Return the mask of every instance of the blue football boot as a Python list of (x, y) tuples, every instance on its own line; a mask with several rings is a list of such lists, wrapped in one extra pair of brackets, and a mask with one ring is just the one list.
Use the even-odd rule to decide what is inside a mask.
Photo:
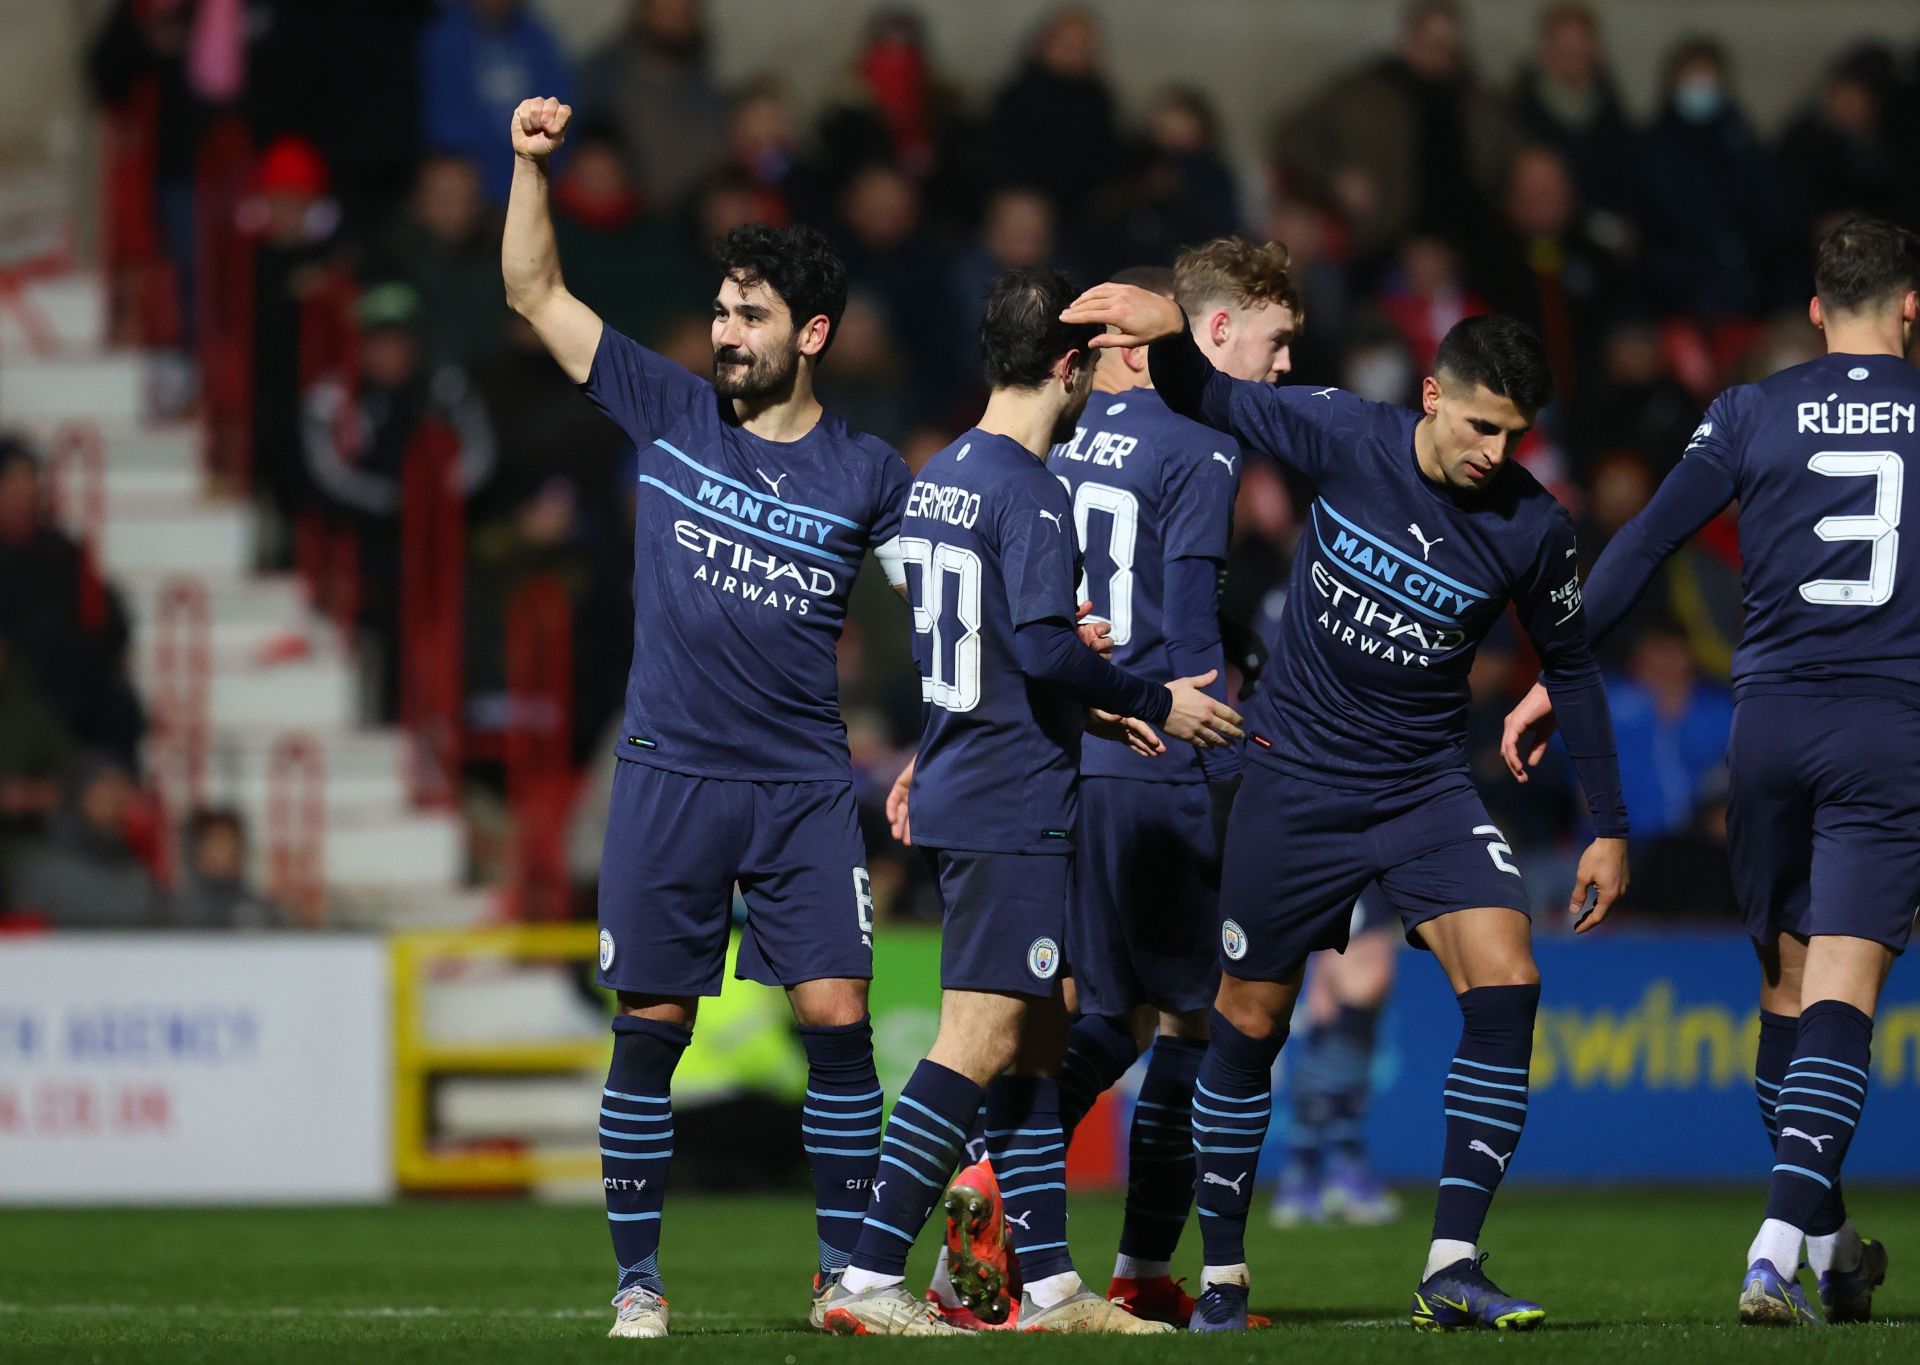
[(1547, 1312), (1538, 1304), (1506, 1294), (1484, 1274), (1485, 1252), (1472, 1259), (1463, 1259), (1437, 1271), (1417, 1286), (1412, 1303), (1411, 1324), (1415, 1329), (1443, 1331), (1476, 1328), (1504, 1331), (1528, 1331), (1540, 1326)]
[(1758, 1260), (1750, 1266), (1743, 1281), (1739, 1302), (1739, 1321), (1745, 1325), (1789, 1327), (1804, 1326), (1825, 1326), (1824, 1321), (1810, 1306), (1796, 1276), (1782, 1275), (1769, 1260)]
[(1829, 1323), (1853, 1323), (1870, 1321), (1872, 1292), (1885, 1281), (1889, 1259), (1884, 1245), (1871, 1239), (1863, 1239), (1859, 1264), (1850, 1271), (1831, 1270), (1818, 1278), (1818, 1294)]
[(1208, 1285), (1196, 1303), (1189, 1322), (1189, 1331), (1197, 1333), (1226, 1332), (1243, 1332), (1249, 1329), (1249, 1289), (1244, 1284), (1223, 1283)]

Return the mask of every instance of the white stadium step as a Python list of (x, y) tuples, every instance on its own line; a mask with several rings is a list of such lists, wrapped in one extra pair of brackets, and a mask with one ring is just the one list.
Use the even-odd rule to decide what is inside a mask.
[(211, 681), (210, 716), (214, 729), (321, 730), (349, 727), (358, 721), (357, 681), (353, 666), (345, 659), (325, 656), (249, 668), (215, 668)]
[(238, 505), (205, 504), (166, 513), (110, 518), (105, 529), (102, 560), (108, 573), (123, 581), (168, 574), (234, 577), (246, 571), (253, 557), (254, 518), (250, 510)]
[(330, 823), (325, 830), (325, 879), (329, 887), (344, 888), (349, 894), (357, 887), (441, 886), (459, 881), (465, 873), (465, 832), (459, 817), (450, 813), (396, 809), (364, 812)]
[(0, 420), (35, 422), (81, 420), (112, 424), (139, 420), (148, 410), (148, 365), (138, 353), (105, 352), (48, 359), (13, 353), (0, 362)]
[[(31, 282), (24, 290), (25, 302), (50, 329), (60, 348), (90, 350), (103, 344), (106, 326), (106, 290), (97, 274), (77, 273)], [(13, 309), (0, 310), (0, 358), (33, 354), (22, 321)]]

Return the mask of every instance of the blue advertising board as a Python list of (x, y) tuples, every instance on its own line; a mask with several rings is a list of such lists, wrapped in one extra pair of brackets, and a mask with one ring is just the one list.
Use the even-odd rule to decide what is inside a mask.
[[(1545, 939), (1535, 946), (1543, 980), (1526, 1131), (1510, 1179), (1557, 1182), (1751, 1181), (1763, 1177), (1769, 1161), (1754, 1098), (1752, 1070), (1757, 1032), (1757, 968), (1749, 941), (1737, 934), (1602, 933), (1589, 939)], [(1407, 949), (1399, 955), (1399, 979), (1381, 1031), (1368, 1133), (1370, 1155), (1380, 1173), (1398, 1182), (1429, 1180), (1436, 1171), (1442, 1138), (1441, 1081), (1459, 1035), (1459, 1014), (1447, 981), (1425, 952)], [(1896, 962), (1877, 1020), (1871, 1094), (1846, 1166), (1849, 1179), (1920, 1180), (1920, 964)], [(1275, 1120), (1261, 1164), (1261, 1180), (1275, 1178), (1285, 1145), (1285, 1053), (1276, 1078)]]

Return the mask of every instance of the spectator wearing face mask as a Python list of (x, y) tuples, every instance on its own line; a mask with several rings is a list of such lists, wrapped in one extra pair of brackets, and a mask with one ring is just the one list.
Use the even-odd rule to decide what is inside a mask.
[(1730, 66), (1719, 43), (1697, 37), (1678, 44), (1665, 63), (1662, 112), (1644, 138), (1639, 160), (1647, 239), (1646, 271), (1656, 296), (1685, 311), (1709, 319), (1754, 317), (1777, 300), (1776, 278), (1784, 240), (1785, 213), (1776, 166), (1734, 98)]

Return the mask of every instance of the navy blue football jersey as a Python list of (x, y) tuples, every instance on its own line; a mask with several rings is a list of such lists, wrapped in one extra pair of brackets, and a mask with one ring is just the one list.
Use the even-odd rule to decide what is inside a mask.
[(1418, 468), (1413, 437), (1421, 414), (1397, 405), (1369, 402), (1337, 389), (1232, 383), (1217, 415), (1244, 444), (1287, 461), (1313, 482), (1315, 494), (1294, 562), (1291, 591), (1273, 658), (1248, 711), (1249, 757), (1345, 784), (1395, 783), (1463, 764), (1471, 661), (1481, 640), (1512, 603), (1549, 673), (1591, 670), (1570, 517), (1526, 469), (1510, 463), (1485, 490), (1457, 491), (1429, 480)]
[(638, 457), (634, 596), (635, 640), (619, 753), (626, 758), (698, 776), (751, 780), (852, 780), (845, 731), (837, 700), (837, 649), (850, 589), (864, 553), (896, 537), (910, 476), (903, 460), (883, 442), (853, 431), (829, 413), (796, 442), (768, 442), (741, 428), (710, 384), (609, 327), (604, 329), (584, 391), (636, 443)]
[(1030, 679), (1020, 666), (1013, 635), (1022, 624), (1053, 619), (1072, 624), (1079, 567), (1071, 504), (1059, 480), (1020, 443), (975, 428), (931, 458), (912, 481), (900, 534), (914, 624), (914, 652), (927, 710), (909, 799), (914, 842), (928, 847), (992, 852), (1063, 853), (1071, 851), (1084, 708), (1060, 689)]
[(1687, 448), (1685, 459), (1710, 461), (1724, 469), (1737, 496), (1745, 620), (1732, 671), (1736, 693), (1806, 690), (1829, 693), (1845, 686), (1912, 697), (1920, 686), (1920, 550), (1901, 531), (1906, 463), (1920, 463), (1920, 374), (1898, 357), (1833, 354), (1785, 370), (1756, 384), (1731, 388), (1715, 399)]
[[(1114, 665), (1155, 681), (1168, 682), (1177, 676), (1168, 653), (1168, 629), (1163, 613), (1165, 563), (1185, 557), (1225, 563), (1240, 474), (1240, 448), (1232, 438), (1172, 412), (1150, 387), (1114, 394), (1094, 393), (1072, 440), (1052, 448), (1047, 466), (1069, 489), (1084, 567), (1078, 590), (1082, 601), (1093, 602), (1093, 615), (1111, 623)], [(1158, 758), (1144, 758), (1119, 741), (1088, 736), (1080, 768), (1085, 775), (1197, 783), (1206, 779), (1198, 754), (1187, 745)]]

